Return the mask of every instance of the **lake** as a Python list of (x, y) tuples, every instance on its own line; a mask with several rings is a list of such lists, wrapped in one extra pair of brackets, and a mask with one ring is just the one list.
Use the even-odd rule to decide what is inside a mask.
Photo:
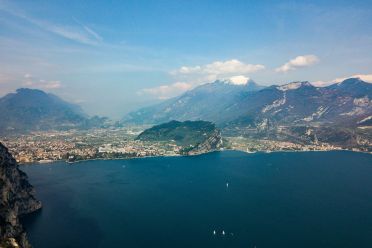
[(190, 157), (164, 157), (123, 160), (105, 160), (88, 161), (72, 164), (61, 162), (45, 165), (33, 165), (21, 167), (28, 175), (37, 192), (37, 196), (43, 203), (43, 210), (23, 219), (31, 244), (36, 248), (71, 247), (157, 247), (161, 248), (226, 247), (262, 248), (267, 247), (338, 247), (372, 247), (372, 155), (342, 151), (326, 152), (260, 153), (253, 154), (231, 151), (225, 151)]

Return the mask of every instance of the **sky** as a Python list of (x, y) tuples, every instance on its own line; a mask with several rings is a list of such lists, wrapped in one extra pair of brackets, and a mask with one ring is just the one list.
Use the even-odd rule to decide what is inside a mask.
[(241, 84), (250, 79), (262, 85), (282, 84), (294, 81), (309, 81), (320, 86), (348, 77), (357, 76), (372, 83), (372, 1), (278, 1), (190, 0), (186, 1), (170, 0), (75, 1), (41, 0), (10, 1), (0, 0), (0, 97), (21, 87), (41, 89), (55, 94), (70, 102), (80, 104), (87, 113), (119, 118), (129, 111), (178, 95), (199, 85), (219, 79), (230, 79), (233, 83)]

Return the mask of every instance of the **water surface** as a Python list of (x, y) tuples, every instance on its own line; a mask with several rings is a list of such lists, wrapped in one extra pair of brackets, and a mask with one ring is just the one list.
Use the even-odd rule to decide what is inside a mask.
[(189, 157), (165, 157), (126, 160), (98, 161), (89, 161), (78, 163), (72, 165), (60, 162), (49, 165), (36, 165), (23, 167), (37, 191), (38, 198), (42, 200), (44, 207), (41, 212), (27, 217), (24, 221), (30, 241), (35, 248), (71, 247), (157, 247), (162, 248), (205, 247), (258, 247), (294, 247), (372, 247), (372, 155), (348, 152), (324, 152), (253, 154), (227, 151)]

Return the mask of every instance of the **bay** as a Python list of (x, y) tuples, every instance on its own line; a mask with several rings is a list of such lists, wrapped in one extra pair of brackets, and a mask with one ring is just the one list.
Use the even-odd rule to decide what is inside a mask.
[(68, 247), (254, 247), (372, 247), (372, 155), (342, 151), (328, 152), (259, 153), (251, 154), (229, 151), (186, 157), (160, 157), (125, 160), (106, 160), (86, 161), (74, 164), (58, 162), (47, 165), (31, 165), (22, 167), (35, 187), (38, 197), (43, 203), (43, 210), (26, 217), (22, 220), (32, 245), (37, 248)]

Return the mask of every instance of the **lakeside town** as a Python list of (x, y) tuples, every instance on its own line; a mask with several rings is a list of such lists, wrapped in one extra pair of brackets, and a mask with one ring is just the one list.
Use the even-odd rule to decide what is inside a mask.
[[(181, 151), (182, 147), (178, 145), (173, 140), (165, 142), (153, 142), (134, 139), (147, 127), (141, 126), (135, 127), (83, 130), (53, 131), (33, 132), (29, 134), (11, 136), (2, 138), (1, 142), (5, 144), (20, 164), (39, 163), (46, 163), (63, 160), (69, 162), (73, 162), (94, 159), (119, 159), (154, 156), (174, 156), (181, 155)], [(251, 153), (256, 152), (287, 151), (320, 151), (341, 150), (343, 148), (324, 143), (308, 144), (307, 145), (284, 141), (280, 141), (260, 139), (260, 140), (241, 137), (224, 137), (224, 147), (220, 149), (235, 150)]]
[(46, 163), (54, 161), (63, 160), (70, 162), (93, 159), (104, 159), (127, 158), (153, 156), (173, 156), (178, 154), (181, 147), (176, 145), (175, 142), (151, 142), (136, 140), (134, 139), (142, 130), (135, 127), (131, 128), (105, 129), (78, 130), (33, 132), (28, 134), (6, 137), (2, 138), (1, 142), (5, 144), (20, 164), (35, 163)]

